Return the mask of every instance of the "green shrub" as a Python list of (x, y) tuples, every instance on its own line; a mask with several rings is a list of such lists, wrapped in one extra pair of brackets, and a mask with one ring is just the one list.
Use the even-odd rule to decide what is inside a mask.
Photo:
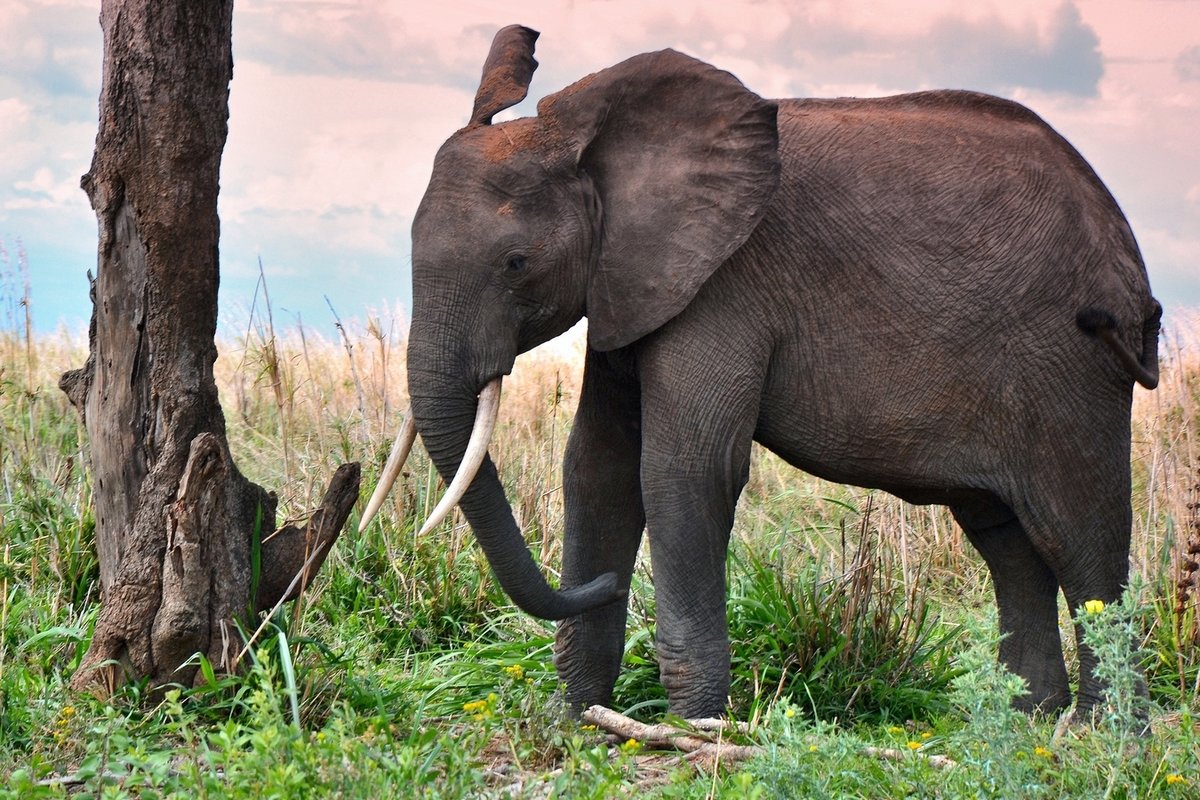
[(864, 522), (857, 549), (839, 573), (829, 575), (818, 560), (790, 568), (770, 561), (751, 547), (735, 556), (730, 576), (730, 630), (734, 676), (731, 691), (735, 713), (742, 714), (761, 701), (786, 696), (816, 719), (906, 720), (930, 718), (946, 710), (946, 692), (957, 671), (952, 657), (959, 632), (939, 622), (926, 600), (930, 582), (920, 572), (907, 591)]

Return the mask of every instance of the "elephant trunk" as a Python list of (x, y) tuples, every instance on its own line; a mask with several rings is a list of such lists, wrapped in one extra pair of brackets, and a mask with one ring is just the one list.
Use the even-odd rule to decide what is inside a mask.
[[(459, 503), (479, 542), (500, 585), (516, 605), (526, 612), (541, 618), (556, 620), (574, 616), (617, 599), (620, 595), (615, 574), (607, 573), (584, 585), (563, 591), (556, 591), (549, 586), (531, 555), (515, 520), (493, 463), (489, 457), (485, 457), (474, 479)], [(413, 415), (427, 452), (444, 480), (449, 484), (458, 471), (468, 444), (476, 416), (477, 396), (462, 380), (423, 368), (419, 341), (410, 340), (409, 385)]]

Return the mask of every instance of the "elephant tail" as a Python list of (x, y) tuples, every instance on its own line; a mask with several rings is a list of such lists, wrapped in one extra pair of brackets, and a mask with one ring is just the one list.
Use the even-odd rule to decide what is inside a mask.
[(1085, 308), (1076, 315), (1076, 323), (1085, 334), (1100, 339), (1111, 349), (1131, 376), (1146, 389), (1155, 389), (1159, 380), (1158, 349), (1158, 337), (1161, 325), (1162, 307), (1157, 301), (1152, 300), (1152, 308), (1142, 325), (1142, 345), (1140, 355), (1134, 353), (1117, 335), (1118, 323), (1110, 312), (1093, 307)]

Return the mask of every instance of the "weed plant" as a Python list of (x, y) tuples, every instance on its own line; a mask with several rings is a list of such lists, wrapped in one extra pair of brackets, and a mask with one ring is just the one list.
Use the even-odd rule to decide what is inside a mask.
[(872, 529), (869, 503), (849, 556), (844, 549), (834, 570), (813, 559), (790, 563), (783, 546), (775, 550), (774, 562), (745, 540), (730, 564), (730, 631), (733, 652), (734, 678), (731, 690), (734, 713), (741, 715), (759, 704), (789, 697), (815, 719), (870, 720), (880, 721), (922, 719), (946, 712), (945, 694), (957, 671), (953, 658), (958, 630), (941, 624), (925, 599), (931, 582), (920, 574), (906, 591), (876, 531)]

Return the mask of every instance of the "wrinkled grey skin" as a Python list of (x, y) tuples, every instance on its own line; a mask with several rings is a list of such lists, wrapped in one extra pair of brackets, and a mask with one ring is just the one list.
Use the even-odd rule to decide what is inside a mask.
[[(931, 92), (872, 100), (763, 100), (717, 69), (669, 50), (637, 56), (541, 100), (537, 116), (491, 125), (491, 115), (522, 99), (534, 68), (532, 31), (514, 26), (500, 32), (487, 63), (472, 122), (443, 145), (413, 227), (414, 312), (407, 363), (417, 428), (440, 473), (449, 481), (459, 465), (482, 385), (511, 369), (518, 354), (590, 318), (584, 383), (564, 465), (566, 528), (561, 594), (547, 587), (523, 543), (491, 461), (487, 461), (461, 505), (503, 587), (520, 607), (559, 620), (556, 664), (576, 707), (608, 701), (621, 661), (629, 580), (643, 530), (648, 530), (657, 604), (657, 652), (672, 711), (688, 718), (720, 714), (726, 703), (730, 675), (723, 577), (735, 503), (747, 479), (752, 440), (758, 441), (799, 468), (827, 479), (885, 490), (914, 503), (947, 504), (991, 570), (1004, 633), (1000, 658), (1029, 683), (1028, 708), (1058, 709), (1070, 701), (1055, 609), (1060, 588), (1073, 611), (1089, 599), (1115, 600), (1125, 586), (1131, 523), (1129, 447), (1132, 378), (1155, 383), (1158, 312), (1133, 235), (1110, 194), (1071, 146), (1023, 106), (970, 92)], [(1092, 654), (1081, 645), (1080, 708), (1100, 699)]]

